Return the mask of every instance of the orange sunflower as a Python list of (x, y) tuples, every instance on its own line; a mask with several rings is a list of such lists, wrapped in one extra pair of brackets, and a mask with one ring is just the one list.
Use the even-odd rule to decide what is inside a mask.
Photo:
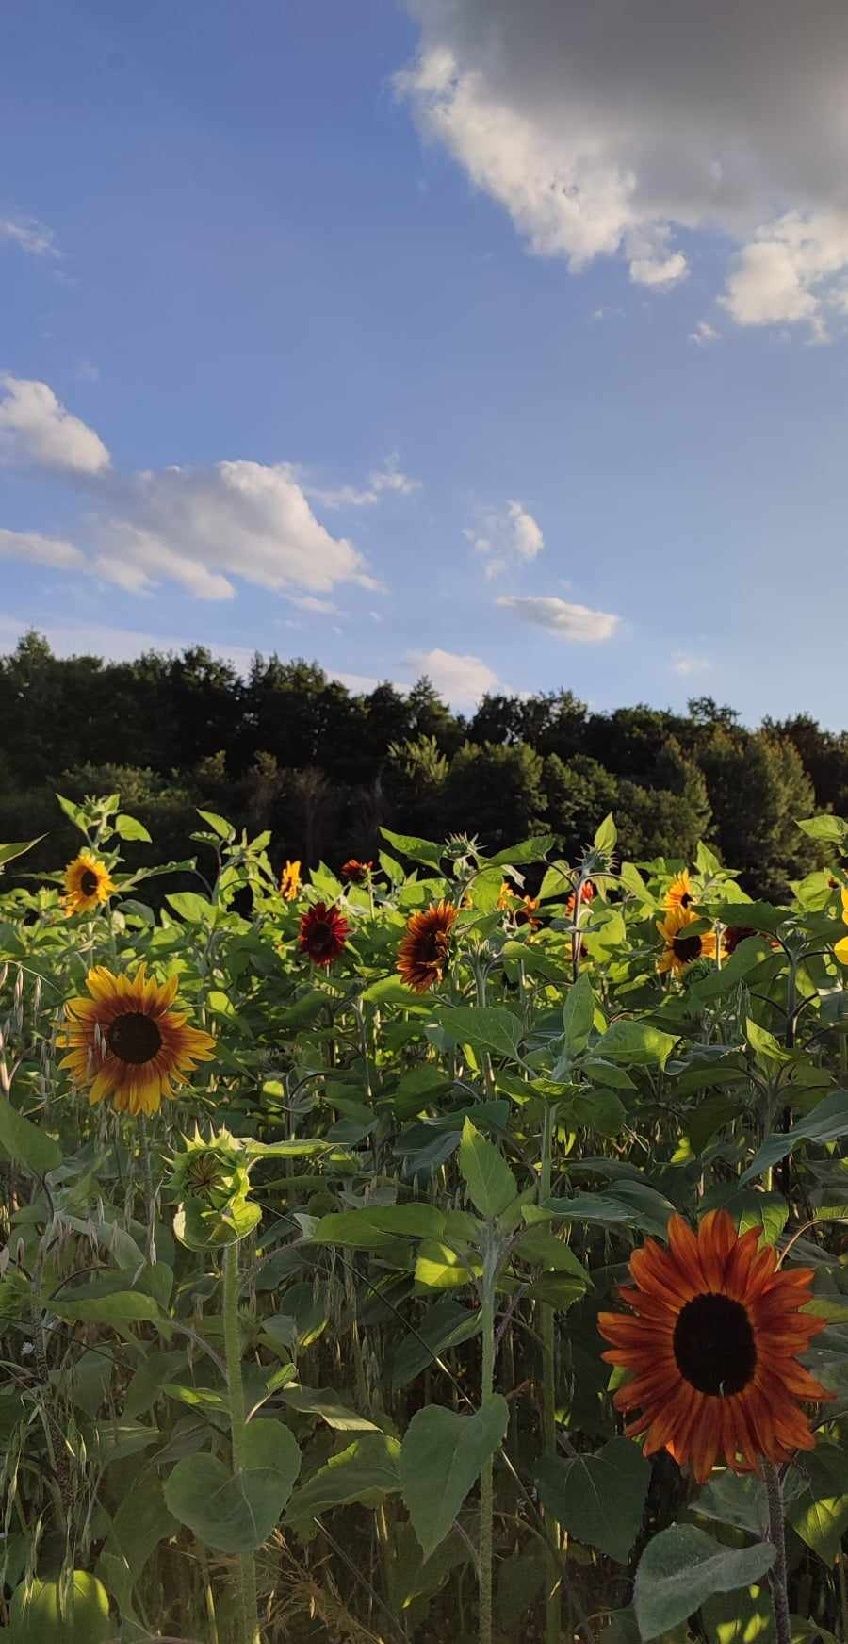
[(301, 860), (291, 861), (287, 860), (282, 871), (280, 882), (280, 894), (284, 900), (292, 901), (297, 898), (301, 885)]
[(105, 863), (84, 850), (65, 868), (64, 879), (65, 890), (61, 902), (67, 917), (77, 913), (89, 913), (108, 902), (110, 896), (115, 893), (116, 888)]
[(602, 1355), (604, 1360), (631, 1373), (612, 1398), (616, 1410), (642, 1412), (626, 1427), (629, 1435), (644, 1434), (647, 1456), (664, 1448), (702, 1484), (718, 1460), (736, 1472), (756, 1470), (761, 1458), (782, 1464), (796, 1451), (814, 1448), (815, 1439), (800, 1403), (832, 1397), (797, 1360), (827, 1321), (803, 1310), (810, 1301), (811, 1269), (779, 1270), (774, 1246), (759, 1248), (760, 1228), (753, 1227), (740, 1237), (727, 1211), (710, 1211), (694, 1232), (681, 1215), (669, 1221), (667, 1249), (651, 1238), (631, 1256), (629, 1266), (635, 1288), (620, 1288), (619, 1295), (631, 1314), (600, 1313), (599, 1332), (613, 1346)]
[(664, 947), (657, 964), (657, 970), (662, 974), (669, 973), (681, 977), (692, 963), (701, 958), (714, 958), (716, 954), (716, 938), (714, 932), (708, 930), (693, 934), (689, 928), (702, 922), (691, 909), (678, 906), (667, 910), (664, 920), (657, 922), (657, 929), (663, 939)]
[[(591, 880), (586, 880), (583, 884), (580, 891), (580, 903), (589, 903), (594, 900), (596, 893), (595, 886)], [(577, 894), (575, 889), (569, 896), (566, 902), (566, 912), (573, 915), (577, 905)]]
[(399, 946), (396, 968), (404, 983), (416, 992), (426, 992), (443, 979), (449, 959), (451, 930), (458, 915), (458, 909), (447, 901), (442, 901), (414, 914), (408, 920), (405, 934)]
[(665, 909), (673, 909), (680, 908), (685, 910), (691, 907), (695, 899), (695, 895), (688, 871), (685, 869), (676, 875), (667, 889), (664, 900)]
[(135, 1115), (157, 1113), (163, 1099), (175, 1096), (198, 1062), (211, 1058), (215, 1042), (208, 1033), (188, 1025), (185, 1011), (172, 1009), (179, 984), (176, 976), (162, 984), (147, 976), (143, 963), (133, 977), (112, 974), (105, 966), (94, 967), (85, 978), (89, 996), (74, 997), (65, 1003), (65, 1021), (59, 1032), (59, 1045), (68, 1051), (60, 1065), (69, 1069), (75, 1084), (88, 1089), (92, 1106), (108, 1098), (115, 1110)]

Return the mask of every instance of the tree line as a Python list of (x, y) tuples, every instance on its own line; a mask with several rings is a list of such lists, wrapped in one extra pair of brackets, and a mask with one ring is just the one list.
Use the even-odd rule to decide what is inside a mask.
[(168, 655), (153, 651), (125, 664), (85, 655), (58, 659), (42, 636), (31, 631), (0, 662), (0, 843), (50, 836), (27, 861), (28, 870), (55, 867), (77, 843), (54, 797), (119, 791), (123, 806), (149, 827), (161, 858), (192, 856), (197, 807), (215, 809), (252, 833), (270, 829), (272, 860), (300, 857), (306, 865), (377, 856), (381, 825), (435, 839), (458, 833), (477, 837), (487, 849), (499, 849), (536, 831), (556, 833), (567, 858), (576, 855), (607, 811), (615, 811), (621, 853), (634, 861), (690, 857), (698, 838), (711, 842), (756, 895), (775, 895), (816, 863), (815, 846), (795, 826), (796, 819), (827, 808), (848, 815), (848, 732), (831, 733), (805, 714), (747, 729), (734, 711), (705, 696), (692, 699), (685, 714), (638, 705), (609, 712), (593, 712), (568, 689), (522, 697), (489, 693), (470, 716), (454, 713), (425, 677), (405, 693), (384, 682), (369, 693), (354, 693), (313, 663), (256, 655), (247, 679), (203, 646)]

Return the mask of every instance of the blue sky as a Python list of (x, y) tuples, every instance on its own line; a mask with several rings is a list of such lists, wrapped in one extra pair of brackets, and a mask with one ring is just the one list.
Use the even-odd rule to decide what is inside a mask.
[(837, 95), (848, 60), (848, 19), (826, 0), (811, 6), (811, 40), (799, 40), (788, 0), (752, 0), (743, 21), (697, 3), (689, 35), (670, 39), (660, 0), (636, 0), (621, 40), (619, 0), (600, 0), (577, 33), (552, 0), (419, 0), (408, 9), (390, 0), (187, 0), (116, 7), (111, 0), (10, 0), (0, 43), (0, 471), (1, 647), (34, 624), (63, 652), (91, 649), (115, 656), (201, 641), (243, 663), (253, 649), (311, 657), (342, 678), (410, 682), (423, 670), (462, 708), (486, 689), (571, 688), (600, 708), (638, 700), (677, 705), (702, 692), (736, 705), (748, 720), (807, 709), (832, 726), (848, 721), (840, 691), (848, 567), (845, 550), (848, 233), (844, 124)]

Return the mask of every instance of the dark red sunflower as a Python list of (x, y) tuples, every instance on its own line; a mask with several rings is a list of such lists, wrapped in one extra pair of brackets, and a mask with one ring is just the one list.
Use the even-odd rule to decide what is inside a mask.
[(346, 861), (340, 868), (340, 877), (344, 882), (356, 884), (365, 884), (374, 870), (374, 861), (361, 861), (351, 858)]
[(405, 984), (417, 992), (427, 991), (442, 980), (449, 960), (451, 931), (458, 914), (457, 908), (445, 900), (412, 915), (407, 923), (406, 932), (399, 946), (396, 968)]
[(760, 1229), (755, 1226), (740, 1237), (727, 1211), (712, 1211), (702, 1219), (695, 1234), (681, 1215), (670, 1218), (666, 1249), (651, 1238), (629, 1258), (634, 1287), (619, 1290), (631, 1314), (600, 1313), (598, 1328), (611, 1347), (602, 1358), (631, 1373), (612, 1399), (617, 1410), (642, 1412), (627, 1426), (628, 1435), (645, 1434), (644, 1450), (649, 1455), (666, 1447), (680, 1465), (687, 1464), (697, 1482), (705, 1482), (717, 1460), (735, 1471), (756, 1471), (762, 1458), (782, 1464), (796, 1451), (814, 1448), (815, 1440), (801, 1402), (832, 1397), (797, 1360), (826, 1321), (806, 1311), (814, 1272), (809, 1269), (780, 1270), (774, 1246), (759, 1247)]
[(333, 906), (320, 901), (308, 909), (301, 919), (299, 934), (299, 948), (317, 965), (328, 968), (337, 960), (345, 948), (350, 932), (350, 925), (341, 913)]
[(756, 928), (744, 925), (726, 927), (724, 934), (724, 948), (727, 956), (732, 954), (742, 941), (757, 934)]

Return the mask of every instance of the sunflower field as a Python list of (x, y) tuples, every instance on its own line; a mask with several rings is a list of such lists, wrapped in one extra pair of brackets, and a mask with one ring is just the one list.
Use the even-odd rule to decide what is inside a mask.
[(2, 1472), (0, 1627), (14, 1644), (457, 1644), (579, 1640), (584, 1644), (848, 1642), (848, 1163), (848, 824), (830, 814), (798, 821), (821, 864), (772, 903), (754, 899), (705, 844), (692, 860), (623, 861), (610, 816), (574, 862), (542, 835), (486, 857), (473, 838), (436, 842), (386, 831), (378, 860), (303, 871), (211, 810), (199, 812), (194, 861), (160, 863), (146, 829), (113, 796), (60, 804), (81, 835), (75, 860), (26, 879), (26, 844), (0, 846), (17, 880), (0, 898), (0, 1293)]

